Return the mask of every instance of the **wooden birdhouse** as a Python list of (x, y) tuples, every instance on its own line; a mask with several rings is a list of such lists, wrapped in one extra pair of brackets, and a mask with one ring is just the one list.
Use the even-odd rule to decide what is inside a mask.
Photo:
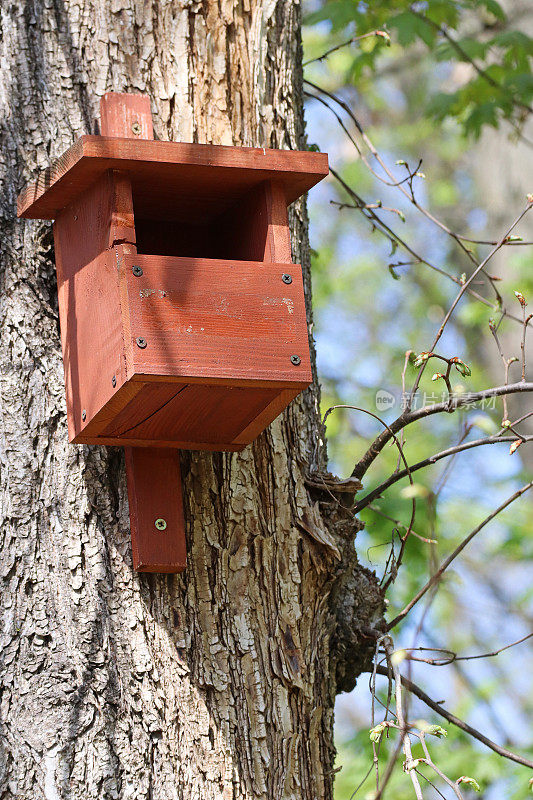
[(239, 450), (255, 439), (312, 380), (301, 268), (292, 262), (287, 206), (328, 173), (327, 155), (318, 153), (154, 141), (149, 97), (111, 93), (101, 101), (101, 136), (83, 136), (19, 195), (18, 216), (53, 220), (70, 442), (125, 446), (135, 569), (147, 571), (179, 572), (185, 564), (178, 449)]

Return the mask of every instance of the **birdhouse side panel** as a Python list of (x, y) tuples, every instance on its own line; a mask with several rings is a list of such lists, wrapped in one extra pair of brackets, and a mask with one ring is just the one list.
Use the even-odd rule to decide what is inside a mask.
[(67, 279), (63, 280), (59, 288), (59, 303), (68, 417), (69, 437), (71, 441), (90, 424), (92, 419), (120, 388), (126, 379), (124, 341), (116, 266), (113, 252), (102, 254)]
[(54, 224), (54, 230), (60, 318), (68, 414), (69, 436), (71, 441), (90, 424), (92, 419), (117, 391), (126, 379), (124, 337), (116, 258), (113, 245), (116, 241), (135, 240), (134, 234), (131, 193), (126, 177), (108, 172), (98, 182), (59, 214)]

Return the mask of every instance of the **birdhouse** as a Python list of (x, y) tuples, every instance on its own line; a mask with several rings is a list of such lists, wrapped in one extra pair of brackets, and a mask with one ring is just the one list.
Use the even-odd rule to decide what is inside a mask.
[(53, 219), (69, 437), (76, 444), (125, 445), (135, 568), (146, 571), (180, 571), (186, 565), (181, 509), (178, 449), (239, 450), (255, 439), (312, 380), (301, 266), (292, 263), (287, 206), (328, 173), (327, 156), (320, 153), (154, 141), (148, 96), (108, 94), (101, 101), (101, 136), (83, 136), (18, 196), (18, 215), (26, 218)]

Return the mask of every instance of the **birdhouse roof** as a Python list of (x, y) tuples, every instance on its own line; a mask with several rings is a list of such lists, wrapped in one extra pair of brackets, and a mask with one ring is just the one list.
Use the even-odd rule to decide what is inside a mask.
[(209, 145), (87, 135), (78, 139), (76, 143), (22, 190), (17, 201), (18, 217), (39, 219), (53, 219), (107, 170), (120, 170), (128, 173), (131, 179), (135, 208), (140, 214), (168, 219), (190, 218), (197, 213), (205, 217), (214, 216), (229, 207), (253, 187), (266, 180), (276, 180), (282, 184), (288, 204), (293, 202), (328, 174), (328, 159), (326, 154), (316, 152)]

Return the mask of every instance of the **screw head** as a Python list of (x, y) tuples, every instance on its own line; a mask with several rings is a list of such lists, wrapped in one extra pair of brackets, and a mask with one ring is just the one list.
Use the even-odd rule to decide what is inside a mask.
[(156, 529), (160, 531), (162, 531), (166, 530), (167, 526), (167, 524), (166, 520), (162, 518), (157, 518), (159, 519), (156, 519), (154, 524)]
[(141, 134), (142, 130), (142, 128), (139, 122), (135, 120), (132, 124), (131, 129), (133, 133), (133, 134), (137, 136)]
[(112, 384), (113, 388), (115, 388), (117, 383), (116, 376), (117, 375), (113, 375), (112, 380)]
[(85, 409), (84, 410), (83, 408), (81, 416), (83, 422), (84, 420), (85, 422), (87, 414)]
[(143, 337), (137, 337), (136, 342), (137, 346), (141, 349), (145, 349), (147, 345), (147, 340)]
[(301, 361), (301, 359), (298, 355), (294, 354), (290, 356), (290, 359), (292, 364), (296, 366), (300, 365)]
[(143, 275), (143, 270), (140, 266), (136, 265), (135, 264), (132, 268), (132, 272), (134, 276), (139, 277)]
[(282, 276), (282, 281), (286, 284), (291, 284), (293, 279), (291, 275), (287, 273), (284, 273)]

